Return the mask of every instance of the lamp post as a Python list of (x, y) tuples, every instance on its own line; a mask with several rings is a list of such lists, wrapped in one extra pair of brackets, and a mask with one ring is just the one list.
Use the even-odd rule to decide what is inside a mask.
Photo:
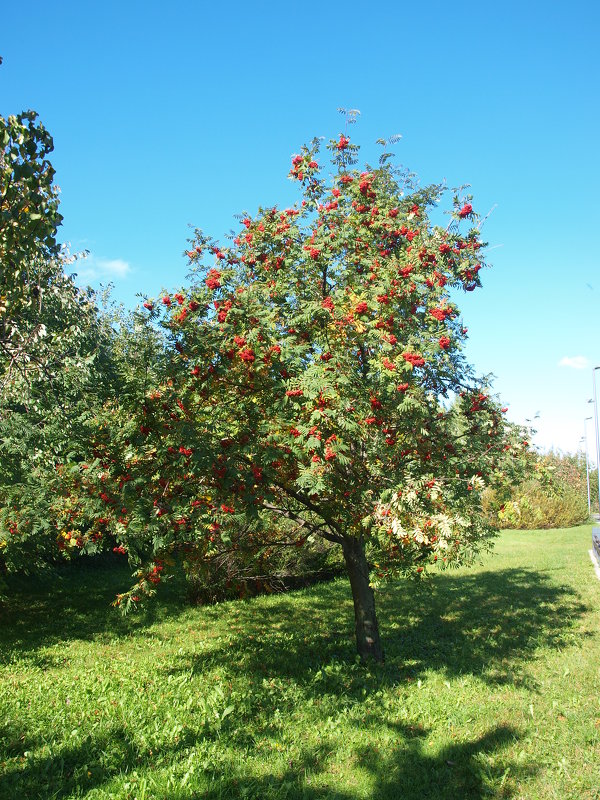
[(600, 435), (598, 423), (598, 411), (596, 387), (596, 370), (600, 369), (600, 366), (594, 367), (592, 372), (593, 382), (593, 397), (594, 407), (595, 425), (596, 447), (596, 462), (598, 482), (598, 492), (599, 514), (600, 512)]
[(590, 471), (589, 466), (589, 454), (588, 450), (587, 429), (587, 421), (591, 420), (592, 416), (584, 418), (584, 439), (585, 447), (586, 469), (587, 494), (588, 504), (588, 517), (592, 516), (591, 515), (591, 505), (590, 484), (589, 475)]

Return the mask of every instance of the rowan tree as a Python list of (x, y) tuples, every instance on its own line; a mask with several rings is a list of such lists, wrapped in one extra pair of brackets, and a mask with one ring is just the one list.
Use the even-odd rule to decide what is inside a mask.
[(419, 188), (395, 169), (385, 151), (377, 167), (356, 168), (358, 149), (344, 134), (328, 144), (333, 173), (320, 169), (317, 140), (293, 157), (290, 176), (302, 193), (298, 203), (288, 208), (267, 207), (241, 217), (228, 245), (218, 244), (198, 230), (187, 252), (193, 272), (187, 287), (144, 303), (149, 326), (162, 325), (170, 341), (170, 359), (161, 379), (131, 402), (111, 405), (99, 430), (92, 461), (71, 473), (81, 504), (83, 548), (92, 536), (115, 536), (117, 549), (138, 564), (135, 586), (116, 600), (126, 608), (154, 592), (175, 551), (188, 560), (209, 560), (217, 551), (254, 552), (320, 537), (342, 548), (354, 602), (357, 648), (362, 658), (383, 659), (373, 589), (388, 576), (403, 572), (419, 576), (427, 566), (469, 562), (493, 535), (481, 512), (481, 492), (508, 460), (517, 460), (527, 447), (521, 430), (507, 424), (485, 381), (476, 377), (462, 354), (466, 334), (456, 303), (460, 292), (479, 288), (483, 246), (470, 197), (452, 196), (446, 226), (431, 222), (447, 192), (441, 185)]

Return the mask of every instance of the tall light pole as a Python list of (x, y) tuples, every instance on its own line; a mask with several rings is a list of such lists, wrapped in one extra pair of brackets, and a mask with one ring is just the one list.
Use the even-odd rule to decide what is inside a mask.
[(594, 405), (595, 425), (596, 447), (596, 462), (598, 482), (598, 492), (599, 514), (600, 512), (600, 435), (598, 423), (598, 411), (596, 387), (596, 370), (600, 369), (600, 366), (594, 367), (592, 372), (593, 382), (593, 399)]
[(586, 469), (587, 492), (588, 506), (588, 516), (591, 516), (591, 505), (590, 484), (589, 475), (590, 471), (589, 466), (589, 454), (588, 450), (587, 429), (587, 422), (593, 418), (591, 416), (584, 419), (584, 439), (585, 447)]

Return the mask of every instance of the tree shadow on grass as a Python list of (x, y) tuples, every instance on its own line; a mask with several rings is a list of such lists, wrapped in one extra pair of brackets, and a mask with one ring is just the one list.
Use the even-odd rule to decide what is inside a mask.
[[(417, 677), (428, 669), (442, 670), (446, 675), (476, 674), (491, 682), (523, 680), (516, 672), (539, 646), (560, 647), (572, 640), (575, 621), (587, 610), (574, 589), (551, 582), (546, 574), (526, 569), (508, 569), (467, 574), (442, 573), (417, 584), (405, 580), (377, 595), (380, 626), (386, 654), (386, 665), (373, 674), (394, 681)], [(229, 630), (227, 647), (216, 639), (199, 653), (183, 654), (170, 670), (191, 669), (197, 672), (233, 664), (260, 677), (277, 675), (298, 678), (334, 661), (353, 664), (355, 657), (352, 602), (348, 583), (341, 579), (288, 594), (226, 603), (198, 610), (198, 631), (209, 631), (227, 623)], [(0, 663), (23, 657), (39, 669), (59, 665), (59, 656), (45, 652), (43, 648), (70, 640), (91, 640), (105, 635), (113, 639), (142, 632), (158, 621), (178, 616), (186, 607), (184, 590), (176, 583), (163, 594), (162, 602), (151, 604), (144, 612), (125, 618), (109, 604), (130, 578), (127, 566), (102, 565), (70, 569), (53, 587), (34, 582), (17, 594), (13, 606), (3, 611), (0, 628)]]
[[(426, 670), (439, 670), (449, 677), (467, 674), (478, 675), (489, 683), (524, 682), (519, 668), (541, 647), (559, 648), (573, 640), (576, 621), (587, 609), (573, 589), (553, 583), (542, 573), (525, 569), (507, 569), (467, 575), (438, 574), (418, 587), (405, 581), (378, 597), (380, 627), (386, 653), (386, 665), (370, 671), (358, 670), (356, 691), (363, 689), (366, 681), (375, 686), (382, 680), (395, 682), (422, 676)], [(238, 669), (261, 676), (289, 677), (302, 681), (303, 674), (314, 678), (314, 671), (331, 662), (354, 663), (356, 656), (354, 641), (352, 600), (345, 581), (337, 581), (287, 596), (232, 604), (229, 610), (230, 639), (227, 648), (214, 646), (198, 654), (182, 654), (180, 668), (198, 672), (234, 664)], [(210, 609), (208, 614), (222, 614), (223, 610)]]
[(133, 743), (124, 729), (115, 727), (99, 736), (89, 734), (81, 744), (71, 745), (67, 741), (44, 750), (42, 741), (33, 741), (17, 734), (16, 730), (2, 725), (0, 732), (0, 755), (2, 760), (12, 757), (12, 763), (0, 773), (0, 800), (23, 798), (30, 800), (60, 799), (69, 796), (77, 796), (107, 782), (122, 772), (129, 772), (143, 764)]
[(435, 576), (429, 588), (426, 584), (416, 592), (409, 594), (405, 583), (401, 592), (388, 594), (380, 605), (382, 616), (394, 632), (388, 636), (387, 652), (390, 663), (417, 674), (429, 668), (443, 670), (447, 675), (476, 674), (491, 683), (515, 682), (515, 670), (532, 657), (537, 649), (543, 647), (558, 649), (573, 641), (577, 622), (589, 608), (582, 601), (579, 594), (569, 586), (555, 584), (545, 573), (522, 568), (513, 568), (458, 575), (445, 573)]
[(131, 570), (123, 560), (102, 559), (98, 561), (82, 559), (43, 576), (9, 576), (11, 583), (8, 602), (0, 606), (0, 665), (16, 657), (42, 669), (59, 665), (61, 658), (38, 651), (53, 645), (71, 640), (92, 640), (104, 634), (112, 639), (134, 634), (161, 620), (177, 615), (185, 606), (185, 593), (179, 582), (165, 588), (163, 594), (164, 604), (151, 603), (141, 612), (124, 617), (112, 604), (117, 594), (132, 585)]
[[(284, 798), (291, 800), (354, 800), (358, 797), (368, 797), (372, 800), (478, 800), (491, 796), (507, 798), (513, 796), (514, 783), (521, 777), (535, 773), (535, 767), (506, 762), (501, 752), (519, 736), (511, 726), (496, 726), (474, 740), (452, 744), (434, 754), (427, 754), (427, 732), (423, 727), (392, 723), (379, 717), (370, 723), (380, 729), (392, 729), (396, 738), (396, 747), (384, 754), (376, 747), (358, 747), (344, 757), (354, 767), (362, 785), (356, 789), (340, 787), (334, 754), (328, 754), (326, 748), (307, 748), (282, 774), (262, 776), (238, 775), (220, 780), (212, 790), (201, 792), (203, 800), (244, 797), (253, 800)], [(172, 800), (167, 794), (164, 800)]]
[[(0, 748), (2, 759), (21, 753), (0, 776), (0, 800), (22, 797), (31, 800), (43, 800), (82, 796), (95, 789), (118, 793), (110, 796), (138, 796), (125, 791), (125, 782), (147, 786), (144, 796), (163, 800), (239, 798), (305, 800), (328, 798), (332, 800), (354, 800), (368, 795), (373, 800), (478, 800), (488, 796), (511, 797), (513, 784), (521, 775), (534, 773), (534, 767), (508, 762), (501, 752), (518, 738), (517, 732), (509, 726), (498, 726), (471, 740), (453, 743), (435, 753), (428, 753), (427, 730), (418, 725), (391, 722), (380, 714), (375, 714), (362, 726), (374, 736), (384, 730), (394, 735), (394, 747), (383, 748), (361, 745), (343, 754), (346, 786), (340, 786), (337, 750), (325, 738), (319, 746), (304, 746), (285, 767), (261, 768), (258, 774), (250, 763), (241, 764), (231, 743), (217, 767), (199, 768), (187, 789), (164, 790), (165, 775), (160, 776), (163, 785), (156, 793), (153, 789), (157, 755), (164, 763), (190, 766), (189, 751), (201, 741), (192, 733), (154, 755), (140, 751), (130, 733), (116, 726), (100, 734), (89, 734), (81, 744), (66, 743), (35, 753), (36, 742), (19, 740)], [(347, 786), (349, 770), (362, 782), (360, 787)], [(0, 743), (10, 741), (10, 733), (4, 726), (0, 731)]]

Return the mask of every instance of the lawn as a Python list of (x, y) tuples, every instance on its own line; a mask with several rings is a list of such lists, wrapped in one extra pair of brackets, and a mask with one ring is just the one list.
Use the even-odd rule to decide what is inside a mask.
[(172, 586), (166, 603), (124, 620), (109, 605), (116, 591), (127, 585), (128, 569), (79, 566), (48, 591), (24, 584), (0, 616), (0, 798), (33, 800), (100, 799), (280, 798), (381, 799), (600, 798), (600, 587), (589, 558), (591, 526), (567, 530), (501, 533), (494, 553), (475, 569), (439, 573), (418, 584), (402, 580), (378, 594), (380, 625), (386, 649), (386, 666), (363, 667), (355, 661), (351, 596), (344, 579), (296, 592), (201, 608), (188, 608)]

